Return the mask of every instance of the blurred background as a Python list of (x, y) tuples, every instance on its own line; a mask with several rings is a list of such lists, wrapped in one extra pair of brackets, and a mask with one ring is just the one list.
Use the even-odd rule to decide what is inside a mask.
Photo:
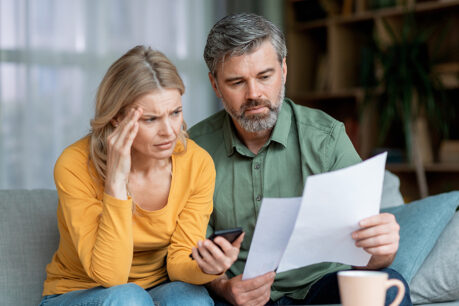
[(202, 57), (206, 37), (212, 25), (228, 13), (252, 12), (265, 16), (284, 30), (287, 39), (288, 57), (287, 95), (297, 103), (321, 109), (345, 123), (347, 132), (360, 155), (365, 159), (381, 151), (389, 151), (387, 168), (400, 177), (402, 194), (407, 201), (450, 190), (459, 189), (459, 125), (456, 115), (459, 111), (459, 0), (182, 0), (0, 0), (0, 188), (54, 188), (53, 164), (64, 148), (89, 132), (89, 123), (94, 111), (94, 99), (97, 87), (110, 64), (135, 45), (144, 44), (164, 52), (178, 68), (187, 88), (183, 100), (185, 121), (191, 126), (221, 108), (208, 82), (207, 69)]
[(209, 84), (206, 66), (202, 56), (207, 34), (214, 23), (229, 13), (249, 11), (264, 15), (283, 27), (283, 1), (164, 0), (0, 0), (0, 189), (13, 188), (54, 188), (53, 173), (54, 163), (64, 148), (81, 138), (89, 132), (89, 122), (94, 113), (94, 101), (98, 85), (109, 66), (118, 58), (132, 47), (139, 44), (148, 45), (165, 53), (177, 67), (186, 87), (186, 92), (183, 98), (184, 117), (189, 127), (218, 110), (220, 106)]

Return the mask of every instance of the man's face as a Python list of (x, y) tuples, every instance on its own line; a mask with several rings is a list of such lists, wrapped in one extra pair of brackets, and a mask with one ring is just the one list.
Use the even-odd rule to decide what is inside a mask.
[(258, 132), (270, 129), (275, 125), (284, 96), (285, 89), (284, 88), (287, 69), (285, 60), (280, 64), (275, 50), (269, 41), (265, 41), (258, 49), (251, 53), (239, 56), (235, 56), (227, 58), (217, 66), (216, 78), (209, 72), (209, 77), (217, 96), (221, 99), (226, 110), (231, 116), (235, 124), (249, 132)]

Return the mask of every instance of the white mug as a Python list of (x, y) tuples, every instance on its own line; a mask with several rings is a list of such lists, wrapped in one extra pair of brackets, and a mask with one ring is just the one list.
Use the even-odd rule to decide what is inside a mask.
[(383, 306), (385, 302), (386, 292), (390, 287), (396, 286), (398, 289), (398, 293), (394, 300), (389, 306), (398, 306), (402, 300), (405, 292), (404, 284), (399, 279), (388, 279), (388, 274), (384, 272), (372, 271), (353, 271), (342, 271), (338, 272), (338, 279), (341, 302), (343, 306)]

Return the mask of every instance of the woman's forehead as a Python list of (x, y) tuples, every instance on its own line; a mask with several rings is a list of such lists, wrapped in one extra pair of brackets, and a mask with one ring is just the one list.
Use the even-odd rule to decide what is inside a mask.
[(139, 97), (132, 103), (131, 107), (141, 107), (144, 111), (156, 111), (167, 110), (171, 108), (175, 108), (181, 105), (181, 95), (178, 89), (162, 89), (150, 92)]

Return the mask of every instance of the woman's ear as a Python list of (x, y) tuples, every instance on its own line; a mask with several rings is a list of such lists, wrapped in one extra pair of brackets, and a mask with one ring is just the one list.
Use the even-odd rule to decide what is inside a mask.
[(110, 121), (112, 125), (112, 126), (116, 128), (119, 124), (119, 122), (118, 118), (114, 118), (110, 120)]

